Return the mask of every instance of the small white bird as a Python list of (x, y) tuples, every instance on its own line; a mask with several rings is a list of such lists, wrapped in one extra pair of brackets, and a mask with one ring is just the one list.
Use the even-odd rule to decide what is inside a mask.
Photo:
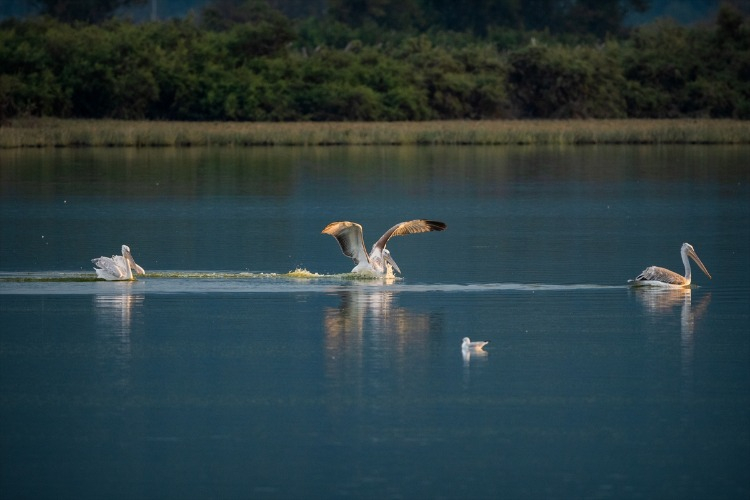
[(115, 255), (110, 258), (104, 256), (90, 260), (98, 267), (95, 270), (98, 277), (109, 281), (134, 280), (133, 269), (138, 274), (145, 275), (145, 270), (135, 262), (131, 254), (130, 248), (126, 245), (121, 246), (122, 255)]
[(464, 337), (462, 341), (462, 350), (483, 350), (483, 347), (489, 343), (489, 341), (476, 341), (472, 342), (468, 337)]

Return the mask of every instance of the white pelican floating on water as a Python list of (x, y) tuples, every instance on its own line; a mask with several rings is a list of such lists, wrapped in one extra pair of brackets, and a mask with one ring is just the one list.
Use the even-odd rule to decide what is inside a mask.
[(647, 268), (633, 280), (627, 281), (634, 286), (642, 286), (646, 285), (653, 286), (676, 287), (688, 287), (691, 283), (691, 268), (689, 262), (688, 257), (692, 258), (704, 273), (711, 279), (711, 276), (697, 255), (692, 245), (688, 243), (683, 243), (681, 250), (681, 255), (685, 270), (685, 276), (682, 276), (672, 271), (661, 267), (653, 266)]
[(471, 341), (469, 337), (464, 337), (462, 341), (461, 349), (465, 351), (472, 350), (482, 350), (484, 346), (490, 342), (488, 341)]
[(445, 223), (431, 220), (417, 219), (397, 224), (384, 233), (373, 246), (371, 251), (368, 255), (364, 242), (362, 226), (356, 223), (345, 221), (331, 223), (323, 229), (322, 233), (331, 235), (337, 239), (344, 254), (353, 259), (356, 265), (351, 272), (356, 273), (364, 272), (382, 276), (388, 275), (389, 267), (399, 273), (401, 272), (389, 251), (385, 248), (388, 241), (391, 237), (409, 234), (443, 230), (447, 227)]
[(133, 270), (138, 274), (145, 275), (144, 269), (136, 264), (131, 254), (130, 248), (126, 245), (122, 245), (122, 255), (115, 255), (110, 258), (104, 256), (90, 260), (98, 267), (95, 270), (98, 277), (109, 281), (126, 280), (134, 280)]

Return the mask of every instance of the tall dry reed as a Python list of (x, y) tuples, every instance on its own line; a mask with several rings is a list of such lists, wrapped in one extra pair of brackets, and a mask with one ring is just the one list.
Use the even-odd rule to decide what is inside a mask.
[(733, 120), (559, 120), (380, 122), (305, 122), (283, 123), (217, 122), (182, 122), (34, 119), (12, 120), (0, 126), (0, 148), (47, 147), (179, 147), (187, 146), (346, 145), (417, 145), (440, 144), (470, 145), (561, 144), (750, 144), (750, 122)]

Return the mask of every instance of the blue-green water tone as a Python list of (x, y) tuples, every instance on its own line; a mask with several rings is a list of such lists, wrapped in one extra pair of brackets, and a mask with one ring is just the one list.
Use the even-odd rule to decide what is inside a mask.
[[(750, 466), (750, 147), (496, 147), (33, 150), (0, 152), (0, 491), (5, 498), (749, 498)], [(394, 222), (421, 217), (446, 221), (447, 231), (394, 238), (388, 245), (404, 274), (397, 280), (360, 280), (346, 274), (354, 265), (321, 229), (335, 219), (362, 223), (368, 248)], [(630, 290), (625, 283), (650, 264), (682, 272), (679, 249), (683, 240), (692, 243), (714, 279), (695, 269), (692, 290)], [(129, 283), (95, 281), (90, 258), (116, 253), (125, 242), (149, 275)], [(459, 347), (463, 336), (491, 341), (484, 354), (463, 355)]]

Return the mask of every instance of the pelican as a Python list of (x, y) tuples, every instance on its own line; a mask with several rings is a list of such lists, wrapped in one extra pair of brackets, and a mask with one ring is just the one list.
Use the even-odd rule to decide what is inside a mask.
[(659, 286), (676, 288), (687, 287), (691, 284), (691, 269), (688, 257), (692, 258), (704, 273), (711, 279), (711, 276), (699, 258), (695, 251), (693, 246), (688, 243), (683, 243), (681, 249), (681, 255), (685, 270), (685, 275), (683, 276), (664, 268), (655, 266), (648, 267), (643, 271), (634, 279), (627, 282), (635, 286)]
[(385, 247), (390, 237), (409, 234), (443, 230), (447, 227), (445, 223), (431, 220), (417, 219), (397, 224), (384, 233), (374, 244), (370, 253), (368, 254), (364, 243), (362, 226), (356, 223), (347, 221), (329, 223), (321, 233), (330, 235), (337, 239), (344, 254), (353, 259), (355, 265), (351, 273), (369, 273), (379, 276), (384, 276), (388, 274), (390, 269), (402, 273), (389, 252)]
[(95, 270), (98, 277), (109, 281), (130, 280), (134, 280), (133, 270), (138, 274), (145, 275), (144, 269), (136, 264), (131, 254), (130, 248), (126, 245), (121, 246), (122, 255), (115, 255), (110, 258), (104, 256), (90, 260), (98, 267)]
[(464, 337), (462, 341), (461, 349), (465, 351), (472, 350), (483, 350), (483, 347), (489, 343), (489, 341), (471, 341), (468, 337)]

